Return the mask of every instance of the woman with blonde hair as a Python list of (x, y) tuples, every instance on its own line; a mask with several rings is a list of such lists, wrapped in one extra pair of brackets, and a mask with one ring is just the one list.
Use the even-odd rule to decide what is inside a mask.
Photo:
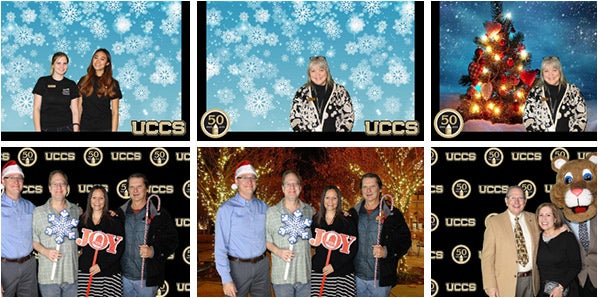
[(35, 131), (54, 132), (64, 132), (79, 131), (79, 118), (78, 103), (79, 93), (78, 88), (75, 82), (65, 77), (68, 68), (69, 60), (67, 54), (61, 52), (57, 52), (52, 55), (50, 76), (44, 76), (39, 78), (32, 92), (34, 94), (33, 115), (34, 127)]
[(293, 100), (290, 115), (290, 121), (293, 131), (306, 132), (351, 132), (354, 122), (354, 112), (350, 96), (345, 87), (336, 83), (333, 79), (327, 62), (325, 56), (316, 56), (310, 58), (307, 71), (308, 80), (303, 86), (298, 89)]
[(558, 57), (554, 56), (544, 57), (541, 66), (541, 77), (530, 91), (527, 98), (524, 109), (523, 122), (527, 131), (540, 132), (583, 132), (587, 124), (587, 107), (580, 89), (566, 80), (561, 63)]

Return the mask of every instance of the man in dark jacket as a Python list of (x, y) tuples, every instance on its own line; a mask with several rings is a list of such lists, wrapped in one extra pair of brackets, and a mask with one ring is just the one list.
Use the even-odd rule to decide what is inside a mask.
[[(128, 189), (131, 199), (117, 210), (118, 218), (124, 222), (125, 232), (125, 251), (121, 261), (123, 288), (123, 296), (128, 297), (155, 297), (158, 288), (164, 283), (165, 264), (166, 260), (176, 249), (178, 242), (178, 235), (173, 221), (169, 213), (163, 207), (159, 210), (153, 201), (147, 202), (148, 181), (145, 175), (140, 173), (135, 173), (128, 177)], [(144, 244), (144, 238), (146, 221), (148, 226), (146, 244)], [(147, 221), (146, 220), (146, 205), (149, 209)], [(145, 263), (142, 275), (142, 265), (143, 259)]]
[[(358, 228), (358, 253), (354, 260), (356, 276), (356, 291), (358, 297), (373, 296), (389, 296), (391, 288), (397, 283), (397, 270), (398, 262), (411, 246), (410, 232), (402, 213), (396, 207), (391, 211), (389, 206), (381, 201), (382, 182), (378, 174), (368, 173), (361, 177), (360, 184), (363, 200), (359, 202), (350, 210), (351, 218), (355, 221)], [(381, 219), (380, 241), (378, 246), (378, 223)], [(380, 204), (382, 204), (382, 216), (380, 216)], [(376, 258), (378, 262), (376, 269)]]

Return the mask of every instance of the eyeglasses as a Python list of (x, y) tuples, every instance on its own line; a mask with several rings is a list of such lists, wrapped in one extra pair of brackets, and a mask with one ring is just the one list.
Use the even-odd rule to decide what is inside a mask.
[(8, 177), (4, 177), (4, 179), (6, 179), (10, 181), (24, 182), (24, 178), (22, 177), (10, 176)]
[(560, 60), (558, 56), (546, 56), (542, 58), (544, 59), (542, 60), (549, 60), (553, 59)]
[(253, 181), (253, 182), (257, 181), (257, 178), (255, 177), (238, 177), (236, 178), (242, 181)]
[(289, 183), (285, 182), (284, 184), (283, 182), (283, 186), (289, 188), (291, 187), (296, 188), (300, 187), (300, 184), (298, 183), (293, 183), (295, 182)]
[(60, 188), (65, 187), (68, 185), (65, 183), (51, 183), (50, 186), (55, 188), (62, 187)]
[(508, 197), (506, 198), (512, 201), (524, 201), (527, 199), (524, 197)]
[(311, 56), (310, 59), (310, 61), (321, 59), (325, 60), (326, 62), (326, 57), (324, 56)]

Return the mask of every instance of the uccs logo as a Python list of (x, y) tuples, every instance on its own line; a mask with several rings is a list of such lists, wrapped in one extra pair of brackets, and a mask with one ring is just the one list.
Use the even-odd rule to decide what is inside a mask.
[(431, 296), (434, 297), (438, 294), (438, 286), (437, 282), (433, 279), (431, 279)]
[(451, 255), (454, 262), (461, 265), (467, 263), (471, 257), (471, 252), (470, 250), (467, 246), (460, 244), (453, 248)]
[(168, 295), (170, 287), (169, 288), (169, 283), (165, 280), (162, 286), (158, 288), (156, 295), (156, 297), (165, 297)]

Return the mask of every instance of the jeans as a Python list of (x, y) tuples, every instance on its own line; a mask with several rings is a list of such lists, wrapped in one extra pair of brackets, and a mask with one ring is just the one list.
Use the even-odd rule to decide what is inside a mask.
[(374, 280), (364, 280), (356, 276), (356, 291), (357, 297), (388, 297), (391, 290), (391, 286), (381, 287), (379, 285), (379, 280), (376, 280), (376, 287), (374, 287)]
[(77, 297), (77, 282), (73, 283), (49, 284), (39, 284), (41, 296), (46, 297)]
[(144, 285), (145, 286), (141, 287), (140, 280), (132, 280), (128, 279), (122, 274), (123, 290), (123, 297), (155, 297), (157, 292), (158, 286), (153, 286), (149, 287)]
[(309, 281), (305, 284), (301, 283), (289, 284), (272, 284), (276, 298), (277, 297), (309, 297), (310, 295), (311, 282)]

